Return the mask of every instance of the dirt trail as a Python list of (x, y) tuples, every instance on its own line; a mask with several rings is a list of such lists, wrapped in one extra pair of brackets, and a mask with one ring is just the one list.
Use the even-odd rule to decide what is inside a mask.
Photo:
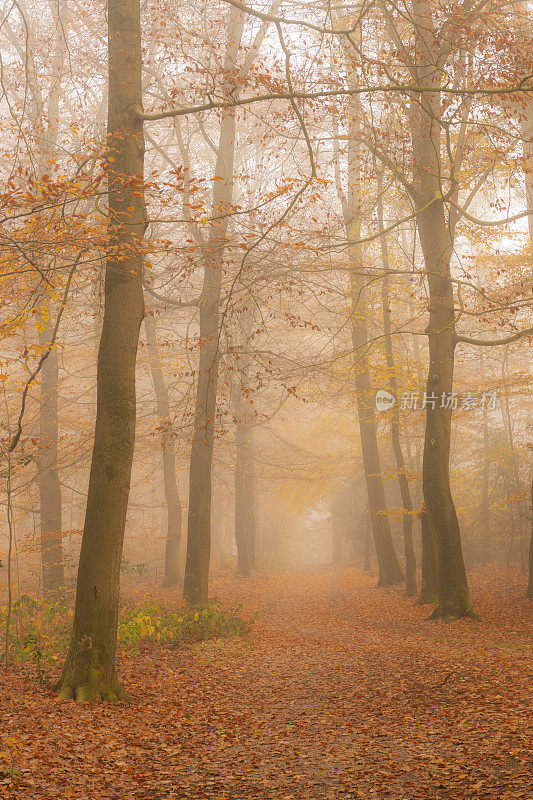
[(209, 642), (186, 651), (150, 649), (135, 657), (124, 653), (120, 670), (135, 702), (113, 706), (81, 706), (60, 702), (18, 670), (0, 673), (2, 731), (14, 734), (23, 745), (17, 760), (23, 773), (15, 789), (1, 788), (0, 797), (162, 800), (218, 798), (308, 799), (341, 798), (510, 798), (531, 796), (531, 690), (530, 611), (517, 578), (507, 573), (472, 576), (473, 595), (483, 619), (450, 624), (427, 622), (428, 609), (414, 606), (398, 589), (379, 590), (356, 568), (281, 574), (244, 581), (219, 575), (213, 588), (225, 602), (243, 602), (246, 609), (260, 614), (249, 642)]

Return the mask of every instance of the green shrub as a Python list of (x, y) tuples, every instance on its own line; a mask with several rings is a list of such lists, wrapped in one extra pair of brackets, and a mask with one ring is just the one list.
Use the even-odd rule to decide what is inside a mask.
[[(152, 642), (173, 643), (177, 646), (218, 638), (248, 635), (254, 620), (240, 617), (241, 608), (223, 609), (219, 600), (214, 598), (205, 608), (185, 607), (177, 611), (152, 600), (148, 600), (139, 607), (123, 609), (119, 620), (118, 639), (123, 646), (135, 648)], [(62, 657), (68, 648), (73, 614), (71, 606), (63, 598), (52, 601), (43, 599), (37, 600), (24, 593), (12, 606), (8, 647), (10, 659), (16, 662), (29, 662), (34, 664), (38, 680), (45, 683), (48, 679), (48, 667)], [(7, 604), (0, 609), (0, 624), (5, 631), (7, 615)]]
[[(44, 673), (45, 664), (53, 664), (57, 657), (65, 651), (68, 645), (71, 623), (72, 611), (68, 603), (62, 599), (50, 601), (44, 599), (38, 600), (24, 593), (12, 606), (8, 644), (10, 658), (17, 662), (33, 662), (36, 668), (38, 678), (43, 681), (47, 678)], [(7, 618), (8, 606), (4, 605), (0, 610), (0, 625), (5, 629)]]
[(178, 611), (173, 611), (154, 601), (146, 601), (141, 608), (128, 611), (119, 622), (119, 640), (123, 645), (136, 647), (145, 642), (173, 642), (178, 645), (231, 636), (246, 636), (251, 629), (254, 620), (246, 620), (239, 616), (241, 609), (223, 609), (218, 599), (214, 599), (204, 608), (186, 607)]

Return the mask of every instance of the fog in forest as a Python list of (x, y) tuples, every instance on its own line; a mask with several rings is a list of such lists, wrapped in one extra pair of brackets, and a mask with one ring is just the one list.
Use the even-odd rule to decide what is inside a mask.
[[(159, 0), (3, 0), (0, 4), (0, 590), (1, 654), (0, 797), (277, 798), (512, 798), (526, 789), (526, 642), (533, 589), (532, 467), (533, 85), (533, 4), (525, 2), (407, 0), (351, 3)], [(116, 749), (118, 768), (85, 760), (78, 774), (61, 760), (88, 723), (76, 702), (111, 703), (98, 747)], [(161, 741), (175, 741), (167, 763), (139, 755), (161, 722)], [(258, 724), (247, 745), (229, 725), (246, 717)], [(31, 727), (48, 713), (54, 721), (46, 744)], [(366, 755), (351, 742), (364, 718), (369, 749)], [(486, 756), (468, 750), (474, 717)], [(486, 703), (506, 697), (507, 723)], [(52, 758), (40, 773), (33, 763), (42, 746)], [(431, 731), (442, 741), (443, 777), (439, 784), (437, 750)], [(452, 733), (452, 708), (463, 720)], [(213, 715), (214, 742), (203, 714)]]

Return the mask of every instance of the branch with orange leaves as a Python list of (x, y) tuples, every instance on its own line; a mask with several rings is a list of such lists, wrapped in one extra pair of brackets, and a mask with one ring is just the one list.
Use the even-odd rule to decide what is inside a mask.
[(22, 424), (25, 411), (28, 392), (31, 385), (39, 373), (44, 363), (48, 357), (55, 343), (57, 336), (62, 316), (66, 307), (68, 295), (74, 274), (84, 252), (83, 249), (77, 256), (71, 268), (67, 279), (62, 297), (60, 306), (52, 333), (51, 340), (47, 345), (46, 349), (39, 360), (35, 368), (31, 373), (23, 389), (21, 406), (17, 423), (17, 429), (11, 440), (7, 452), (12, 453), (16, 448), (22, 433)]

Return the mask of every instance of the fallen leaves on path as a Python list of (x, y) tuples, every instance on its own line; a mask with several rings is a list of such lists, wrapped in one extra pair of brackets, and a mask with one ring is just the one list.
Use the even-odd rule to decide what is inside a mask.
[[(111, 705), (61, 702), (20, 667), (0, 670), (2, 735), (16, 740), (15, 767), (20, 775), (0, 786), (0, 797), (16, 799), (83, 798), (90, 800), (199, 800), (210, 799), (319, 800), (335, 798), (450, 798), (507, 800), (531, 796), (531, 712), (530, 605), (523, 598), (520, 576), (495, 570), (471, 575), (472, 595), (482, 619), (445, 623), (427, 622), (428, 608), (413, 605), (398, 589), (376, 589), (372, 578), (351, 567), (319, 571), (287, 572), (245, 580), (218, 575), (212, 588), (226, 604), (243, 603), (246, 611), (260, 614), (249, 640), (211, 640), (184, 650), (152, 645), (138, 653), (122, 652), (120, 674), (134, 698), (132, 703)], [(157, 590), (157, 599), (172, 602), (171, 591)]]

